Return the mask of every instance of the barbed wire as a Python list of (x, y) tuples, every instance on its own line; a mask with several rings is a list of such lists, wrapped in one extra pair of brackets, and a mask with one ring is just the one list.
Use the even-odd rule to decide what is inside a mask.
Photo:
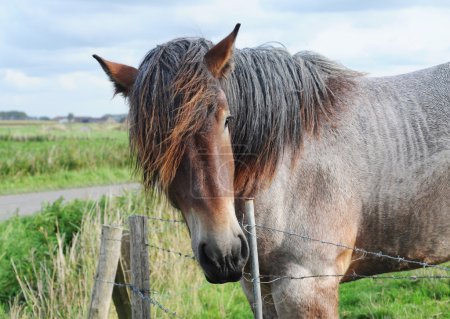
[[(152, 294), (157, 295), (161, 298), (165, 298), (164, 299), (176, 296), (179, 296), (185, 293), (191, 293), (195, 291), (197, 291), (204, 288), (205, 287), (210, 285), (210, 283), (205, 280), (204, 281), (204, 282), (194, 287), (188, 287), (181, 289), (179, 289), (175, 292), (170, 292), (164, 291), (164, 292), (153, 290), (140, 290), (143, 292)], [(129, 288), (131, 289), (133, 285), (128, 283), (122, 283), (107, 281), (99, 279), (94, 279), (97, 281), (114, 285), (115, 286)]]
[[(448, 271), (450, 271), (450, 268), (445, 266), (435, 265), (424, 262), (412, 260), (399, 256), (395, 257), (390, 255), (385, 254), (382, 252), (372, 252), (361, 248), (355, 247), (351, 247), (340, 243), (336, 243), (332, 242), (311, 237), (307, 235), (302, 235), (287, 231), (277, 229), (267, 226), (260, 225), (256, 224), (254, 227), (268, 230), (285, 234), (290, 236), (299, 238), (323, 244), (330, 245), (354, 251), (365, 255), (369, 255), (374, 256), (380, 258), (384, 258), (396, 261), (400, 263), (403, 262), (405, 263), (419, 265), (425, 268), (433, 268)], [(242, 224), (243, 228), (247, 233), (252, 234), (249, 230), (251, 226), (247, 224)]]
[[(445, 266), (435, 265), (424, 262), (412, 260), (403, 257), (397, 256), (397, 257), (385, 254), (382, 252), (374, 252), (366, 250), (362, 248), (356, 247), (351, 247), (340, 243), (336, 243), (311, 237), (307, 235), (302, 235), (287, 231), (283, 230), (276, 229), (272, 227), (261, 225), (256, 224), (255, 227), (281, 233), (306, 240), (317, 242), (328, 245), (331, 245), (367, 255), (374, 256), (380, 258), (384, 258), (396, 261), (400, 263), (404, 262), (405, 263), (418, 265), (425, 268), (434, 268), (447, 271), (450, 271), (450, 268)], [(178, 255), (182, 257), (193, 259), (195, 260), (194, 256), (190, 255), (164, 248), (159, 247), (152, 245), (147, 245), (150, 247)], [(145, 216), (150, 220), (173, 223), (185, 223), (185, 220), (166, 219), (153, 216)], [(247, 224), (243, 224), (242, 220), (242, 226), (245, 231), (249, 233), (248, 229), (252, 227)], [(111, 225), (114, 227), (124, 227), (124, 225)], [(119, 241), (115, 239), (107, 239), (117, 241)]]
[[(283, 279), (296, 280), (333, 277), (343, 278), (362, 279), (371, 279), (378, 280), (383, 279), (406, 280), (432, 279), (450, 279), (450, 276), (444, 275), (429, 275), (431, 276), (421, 275), (402, 276), (394, 275), (362, 275), (354, 273), (352, 274), (337, 274), (317, 275), (295, 276), (287, 276), (265, 275), (261, 275), (257, 278), (262, 279), (269, 278), (274, 278), (271, 280), (263, 281), (259, 279), (259, 283), (266, 284), (275, 282)], [(243, 279), (249, 282), (255, 282), (256, 278), (252, 278), (250, 273), (243, 272)]]
[[(177, 317), (177, 313), (173, 311), (170, 310), (155, 299), (150, 296), (150, 293), (157, 293), (157, 292), (149, 290), (143, 290), (129, 283), (119, 283), (101, 280), (100, 279), (96, 279), (96, 280), (101, 282), (108, 283), (114, 286), (123, 287), (129, 288), (132, 292), (136, 294), (143, 300), (149, 301), (151, 304), (157, 307), (167, 314), (173, 317)], [(144, 295), (149, 293), (149, 296)]]
[(177, 313), (172, 311), (165, 307), (155, 299), (149, 297), (149, 299), (150, 303), (156, 306), (167, 314), (173, 317), (177, 317)]
[(184, 220), (168, 219), (161, 218), (153, 216), (144, 216), (146, 217), (150, 220), (165, 222), (172, 223), (183, 223), (184, 225), (185, 221)]
[(174, 254), (180, 256), (178, 257), (182, 257), (190, 259), (195, 260), (195, 256), (187, 254), (181, 252), (175, 251), (165, 248), (164, 248), (149, 244), (145, 244), (149, 247), (160, 250), (165, 252)]
[[(352, 279), (393, 280), (410, 280), (429, 279), (433, 280), (440, 279), (450, 279), (450, 275), (363, 275), (355, 273), (349, 274), (321, 274), (300, 276), (288, 275), (263, 275), (253, 278), (250, 273), (243, 272), (243, 279), (248, 282), (253, 282), (257, 281), (261, 284), (268, 284), (283, 280), (303, 280), (319, 278), (348, 278)], [(244, 231), (256, 237), (256, 232), (250, 231), (256, 228), (269, 231), (281, 233), (286, 235), (321, 244), (330, 245), (362, 254), (364, 256), (371, 256), (379, 258), (384, 258), (401, 263), (413, 264), (426, 268), (433, 268), (446, 271), (450, 271), (449, 267), (435, 265), (398, 256), (397, 257), (386, 254), (382, 252), (375, 252), (357, 247), (351, 247), (342, 243), (319, 239), (306, 235), (298, 234), (290, 231), (277, 229), (269, 226), (259, 225), (250, 226), (242, 221), (241, 225)], [(129, 283), (121, 283), (102, 281), (113, 285), (127, 288), (142, 299), (147, 301), (152, 305), (156, 307), (166, 314), (172, 317), (178, 317), (177, 313), (167, 308), (151, 295), (156, 295), (165, 300), (171, 296), (179, 296), (183, 293), (179, 291), (175, 293), (166, 292), (162, 293), (152, 290), (143, 290)], [(179, 257), (195, 260), (195, 256), (193, 255), (150, 244), (146, 244), (147, 247), (175, 255)], [(166, 219), (153, 216), (145, 216), (149, 220), (170, 223), (185, 223), (185, 221), (173, 219)], [(195, 291), (200, 289), (207, 283), (203, 283), (197, 287), (183, 289), (186, 291)], [(119, 239), (107, 238), (107, 240), (120, 241)], [(113, 227), (123, 227), (126, 225), (113, 225)]]
[[(183, 220), (171, 219), (167, 219), (154, 216), (141, 215), (151, 221), (159, 221), (169, 223), (178, 223), (185, 224), (185, 221)], [(102, 224), (102, 226), (107, 226), (112, 227), (121, 228), (124, 230), (125, 230), (129, 231), (128, 224)]]

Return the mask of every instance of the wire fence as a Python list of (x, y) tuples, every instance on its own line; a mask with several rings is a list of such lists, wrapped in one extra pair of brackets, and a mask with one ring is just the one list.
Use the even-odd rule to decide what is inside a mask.
[[(351, 247), (343, 244), (315, 238), (311, 237), (307, 235), (298, 234), (288, 231), (276, 229), (268, 226), (260, 225), (256, 224), (255, 227), (261, 229), (267, 230), (284, 234), (289, 236), (294, 237), (313, 242), (317, 242), (326, 245), (330, 245), (363, 254), (363, 256), (373, 256), (379, 258), (383, 258), (393, 260), (397, 262), (402, 263), (412, 264), (426, 268), (432, 268), (450, 271), (449, 267), (431, 264), (424, 262), (412, 260), (399, 256), (392, 256), (384, 253), (380, 251), (376, 252), (369, 251), (361, 248), (355, 247)], [(247, 224), (243, 225), (243, 228), (248, 234), (251, 227)]]
[(148, 247), (160, 250), (161, 251), (169, 253), (176, 255), (180, 257), (182, 257), (195, 260), (195, 256), (188, 254), (176, 251), (171, 250), (169, 249), (156, 246), (149, 244), (147, 244)]
[[(256, 230), (280, 233), (281, 234), (301, 240), (317, 243), (324, 245), (329, 245), (361, 254), (361, 258), (368, 256), (378, 258), (382, 258), (394, 261), (400, 263), (410, 264), (416, 268), (430, 268), (445, 272), (445, 274), (419, 275), (366, 275), (354, 273), (346, 274), (314, 274), (301, 276), (285, 275), (261, 274), (256, 278), (252, 277), (251, 273), (243, 272), (243, 280), (253, 283), (256, 279), (261, 284), (270, 284), (282, 280), (304, 280), (322, 278), (346, 278), (354, 280), (356, 279), (389, 280), (411, 280), (415, 281), (423, 279), (431, 279), (435, 280), (450, 279), (450, 268), (442, 265), (435, 265), (421, 261), (413, 260), (399, 256), (394, 256), (381, 252), (375, 252), (357, 247), (351, 247), (341, 243), (315, 238), (305, 234), (300, 234), (287, 230), (282, 230), (267, 226), (257, 224), (253, 226), (245, 224), (243, 219), (240, 227), (251, 236), (253, 234), (252, 230)], [(172, 294), (166, 292), (162, 293), (154, 290), (143, 290), (130, 283), (124, 282), (103, 281), (100, 279), (95, 279), (118, 287), (128, 288), (131, 293), (148, 302), (159, 309), (165, 314), (170, 317), (178, 318), (180, 315), (162, 304), (157, 297), (162, 298), (169, 296), (180, 296), (181, 293), (191, 292), (191, 293), (203, 288), (208, 284), (205, 282), (195, 287), (190, 287), (182, 291), (178, 291)], [(168, 254), (176, 258), (182, 258), (187, 260), (196, 261), (195, 255), (175, 250), (170, 247), (161, 247), (151, 243), (145, 245), (150, 249)], [(153, 221), (174, 224), (184, 224), (184, 220), (168, 219), (162, 218), (155, 216), (145, 216), (149, 221)], [(151, 231), (154, 233), (154, 226)], [(111, 238), (107, 240), (117, 240)], [(121, 225), (125, 228), (127, 226)]]

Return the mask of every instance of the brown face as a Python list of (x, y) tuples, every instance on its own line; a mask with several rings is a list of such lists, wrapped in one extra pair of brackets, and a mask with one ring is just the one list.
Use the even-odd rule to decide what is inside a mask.
[[(201, 129), (184, 141), (184, 152), (180, 162), (176, 169), (169, 170), (170, 174), (175, 171), (175, 176), (167, 182), (168, 197), (174, 205), (181, 210), (187, 222), (190, 231), (193, 251), (204, 271), (207, 279), (213, 283), (221, 283), (240, 280), (242, 274), (242, 270), (246, 263), (249, 253), (247, 242), (235, 216), (234, 197), (234, 162), (228, 125), (230, 118), (230, 111), (223, 90), (218, 90), (215, 97), (217, 104), (209, 113), (205, 122)], [(232, 33), (210, 49), (205, 55), (203, 61), (211, 77), (216, 81), (215, 87), (220, 87), (218, 80), (230, 71), (234, 44), (240, 24), (237, 24)], [(108, 61), (94, 55), (115, 86), (115, 91), (128, 97), (136, 81), (139, 71), (133, 67)], [(149, 142), (145, 140), (137, 144), (142, 146)]]
[(249, 251), (245, 237), (238, 223), (235, 215), (233, 182), (234, 178), (234, 163), (228, 126), (231, 116), (224, 92), (219, 90), (217, 107), (209, 114), (203, 129), (193, 136), (187, 143), (185, 153), (174, 179), (168, 189), (168, 196), (172, 203), (183, 212), (190, 231), (193, 251), (204, 271), (209, 282), (220, 283), (239, 280), (242, 275), (242, 270), (248, 258)]

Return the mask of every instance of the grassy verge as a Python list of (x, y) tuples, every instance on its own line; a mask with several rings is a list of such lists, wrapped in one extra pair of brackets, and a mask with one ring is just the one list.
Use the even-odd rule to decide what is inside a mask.
[(33, 216), (20, 217), (16, 216), (0, 224), (0, 290), (1, 292), (0, 299), (4, 302), (17, 295), (20, 291), (13, 267), (14, 262), (19, 275), (29, 277), (33, 272), (30, 261), (34, 260), (41, 263), (45, 266), (56, 242), (57, 233), (64, 234), (65, 240), (65, 244), (69, 245), (74, 234), (78, 232), (82, 219), (83, 213), (91, 203), (89, 202), (76, 201), (66, 204), (60, 200), (51, 204), (44, 206), (40, 212)]
[[(395, 280), (375, 280), (365, 279), (355, 282), (341, 285), (340, 290), (340, 314), (341, 318), (375, 318), (379, 319), (398, 318), (418, 319), (429, 318), (450, 318), (450, 280), (446, 279)], [(439, 272), (430, 269), (399, 273), (398, 275), (421, 275), (428, 276), (433, 274), (440, 275), (445, 275), (444, 271)]]
[(54, 190), (75, 187), (79, 187), (92, 185), (113, 184), (125, 182), (129, 182), (133, 180), (130, 176), (132, 175), (130, 168), (99, 168), (95, 170), (89, 170), (89, 169), (74, 171), (58, 171), (54, 173), (48, 174), (29, 176), (24, 176), (11, 179), (8, 182), (0, 183), (0, 195), (21, 193), (28, 192), (48, 190)]
[[(9, 274), (8, 281), (0, 280), (0, 291), (7, 292), (14, 288), (15, 293), (10, 295), (11, 308), (5, 298), (0, 306), (0, 311), (5, 317), (20, 318), (77, 318), (86, 317), (87, 307), (94, 278), (97, 259), (101, 224), (126, 224), (126, 218), (131, 214), (146, 214), (168, 219), (180, 219), (179, 215), (158, 199), (145, 198), (140, 194), (131, 193), (114, 199), (103, 199), (99, 203), (89, 202), (56, 203), (48, 206), (35, 216), (23, 218), (16, 217), (0, 226), (0, 250), (3, 254), (0, 265), (0, 274)], [(152, 297), (170, 310), (176, 312), (178, 317), (195, 318), (252, 318), (249, 306), (238, 284), (212, 285), (206, 282), (200, 268), (193, 260), (150, 247)], [(366, 279), (342, 285), (340, 289), (340, 317), (347, 318), (449, 318), (450, 280), (370, 280)], [(149, 220), (150, 242), (153, 245), (191, 255), (190, 243), (185, 225)], [(429, 275), (434, 272), (428, 269), (401, 273), (402, 275), (425, 274)], [(169, 317), (160, 309), (152, 306), (152, 317)], [(15, 279), (11, 259), (17, 267), (19, 282)], [(113, 306), (109, 318), (116, 318)]]
[[(15, 265), (26, 264), (29, 271), (17, 270), (19, 281), (13, 282), (13, 286), (22, 293), (11, 296), (12, 305), (8, 310), (3, 310), (3, 315), (13, 318), (86, 318), (98, 254), (101, 224), (123, 224), (128, 215), (137, 213), (173, 219), (180, 217), (159, 200), (146, 199), (141, 195), (129, 194), (112, 200), (103, 199), (99, 204), (88, 202), (73, 204), (83, 217), (81, 220), (74, 218), (74, 223), (80, 222), (79, 233), (61, 231), (51, 236), (44, 236), (38, 231), (40, 239), (53, 238), (47, 243), (38, 242), (44, 254), (29, 254), (25, 252), (36, 240), (30, 240), (29, 244), (24, 244), (24, 249), (8, 259), (13, 261)], [(152, 270), (151, 276), (152, 288), (156, 292), (151, 296), (170, 310), (176, 312), (178, 317), (199, 318), (222, 318), (226, 317), (241, 318), (251, 317), (251, 312), (238, 284), (215, 286), (207, 283), (200, 269), (193, 260), (182, 257), (156, 249), (150, 249)], [(190, 253), (190, 243), (184, 224), (168, 224), (152, 220), (150, 224), (150, 242), (157, 246)], [(65, 205), (59, 204), (51, 205), (37, 215), (29, 218), (43, 218), (49, 211), (69, 210), (71, 203)], [(152, 307), (152, 317), (158, 318), (168, 316), (160, 309)], [(21, 227), (20, 217), (9, 222), (8, 229)], [(8, 309), (8, 305), (5, 299), (0, 309)], [(0, 265), (10, 272), (12, 265)], [(109, 318), (116, 318), (113, 306)], [(47, 225), (56, 225), (56, 219), (52, 219)], [(5, 246), (13, 244), (6, 241)], [(4, 231), (6, 239), (8, 233)]]
[(132, 179), (127, 133), (122, 126), (93, 124), (85, 125), (78, 124), (68, 125), (36, 125), (21, 125), (0, 126), (0, 194), (5, 194), (32, 191), (115, 183), (131, 181)]

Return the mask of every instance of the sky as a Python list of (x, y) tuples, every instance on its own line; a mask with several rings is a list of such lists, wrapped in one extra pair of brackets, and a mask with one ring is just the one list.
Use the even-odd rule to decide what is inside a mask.
[(32, 116), (56, 116), (69, 114), (92, 116), (126, 113), (128, 108), (122, 96), (113, 98), (112, 85), (91, 55), (95, 53), (107, 59), (137, 67), (146, 53), (157, 45), (179, 37), (203, 37), (216, 42), (231, 32), (237, 22), (242, 23), (236, 43), (236, 48), (253, 47), (268, 43), (283, 45), (291, 54), (303, 50), (312, 50), (355, 70), (368, 72), (370, 76), (394, 75), (432, 66), (450, 61), (450, 1), (442, 0), (291, 0), (270, 1), (266, 0), (166, 0), (162, 1), (76, 0), (59, 1), (55, 0), (21, 1), (0, 0), (0, 111), (21, 110)]

